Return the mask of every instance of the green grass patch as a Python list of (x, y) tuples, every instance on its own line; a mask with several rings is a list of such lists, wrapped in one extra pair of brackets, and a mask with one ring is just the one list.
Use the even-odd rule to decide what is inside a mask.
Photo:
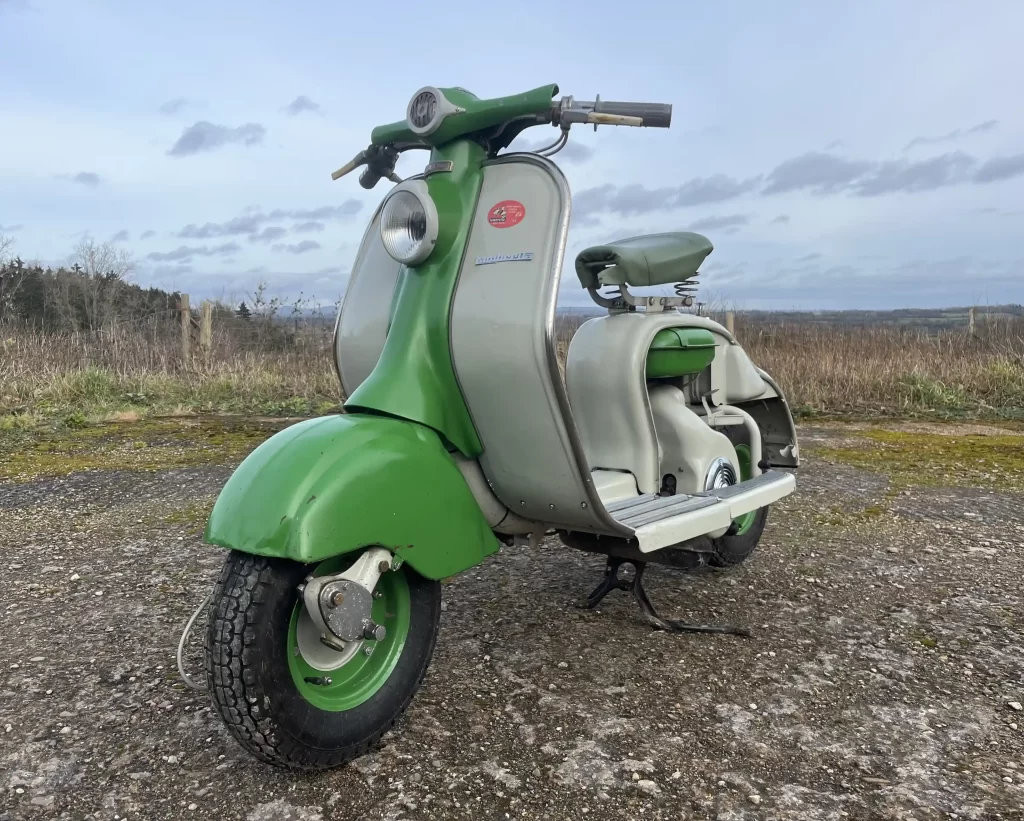
[(816, 453), (824, 458), (864, 469), (887, 474), (895, 487), (926, 486), (973, 487), (1024, 492), (1024, 435), (958, 435), (873, 429), (865, 431), (850, 431), (859, 441), (848, 446), (816, 449)]
[(204, 418), (200, 419), (149, 419), (127, 423), (43, 426), (0, 432), (0, 479), (26, 481), (45, 476), (58, 476), (88, 470), (117, 470), (150, 471), (210, 464), (235, 464), (283, 425), (279, 423), (259, 423), (228, 418)]

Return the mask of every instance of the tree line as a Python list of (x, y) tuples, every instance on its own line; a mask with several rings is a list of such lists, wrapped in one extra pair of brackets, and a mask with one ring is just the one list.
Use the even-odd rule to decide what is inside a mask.
[(79, 243), (67, 264), (55, 268), (23, 260), (13, 253), (13, 241), (0, 236), (0, 321), (18, 321), (44, 330), (57, 332), (96, 331), (127, 321), (153, 316), (164, 316), (171, 322), (181, 294), (157, 288), (144, 288), (126, 279), (135, 269), (131, 254), (109, 243), (98, 244), (87, 237)]

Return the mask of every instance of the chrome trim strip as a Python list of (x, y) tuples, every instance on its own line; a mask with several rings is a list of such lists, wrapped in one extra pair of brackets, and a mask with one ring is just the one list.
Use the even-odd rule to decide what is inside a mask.
[(523, 152), (503, 155), (484, 162), (483, 166), (521, 162), (535, 165), (545, 170), (556, 183), (562, 196), (561, 216), (559, 220), (558, 241), (554, 259), (554, 273), (549, 279), (549, 291), (547, 295), (548, 313), (545, 319), (545, 340), (548, 368), (571, 447), (587, 497), (587, 502), (599, 524), (607, 528), (609, 533), (631, 537), (634, 530), (617, 521), (609, 514), (598, 495), (574, 421), (565, 386), (558, 366), (555, 333), (555, 322), (558, 292), (565, 254), (571, 211), (571, 192), (566, 178), (557, 165), (550, 160), (535, 154)]

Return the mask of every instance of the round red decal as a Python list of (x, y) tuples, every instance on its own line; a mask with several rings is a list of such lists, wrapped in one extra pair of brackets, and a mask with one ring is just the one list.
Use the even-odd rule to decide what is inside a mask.
[(506, 200), (498, 203), (488, 211), (488, 223), (495, 228), (508, 228), (519, 224), (525, 217), (526, 211), (525, 207), (521, 202), (514, 200)]

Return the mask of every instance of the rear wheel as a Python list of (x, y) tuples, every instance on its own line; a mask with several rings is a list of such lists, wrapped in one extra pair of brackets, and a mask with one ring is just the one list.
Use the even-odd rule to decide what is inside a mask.
[[(768, 506), (747, 513), (735, 519), (727, 532), (719, 538), (710, 539), (712, 549), (708, 556), (709, 565), (716, 567), (726, 567), (740, 564), (754, 551), (760, 540), (768, 517)], [(735, 449), (739, 463), (741, 481), (752, 477), (751, 453), (749, 446), (745, 443), (736, 443)]]
[(353, 641), (336, 651), (323, 645), (296, 589), (306, 576), (340, 572), (352, 563), (356, 556), (334, 558), (315, 566), (233, 552), (227, 558), (215, 591), (206, 641), (207, 680), (214, 706), (235, 738), (253, 755), (276, 766), (305, 770), (328, 769), (368, 752), (404, 712), (425, 675), (435, 645), (439, 622), (441, 593), (439, 582), (424, 579), (406, 566), (380, 576), (373, 606), (373, 621), (386, 627), (386, 637), (379, 641)]

